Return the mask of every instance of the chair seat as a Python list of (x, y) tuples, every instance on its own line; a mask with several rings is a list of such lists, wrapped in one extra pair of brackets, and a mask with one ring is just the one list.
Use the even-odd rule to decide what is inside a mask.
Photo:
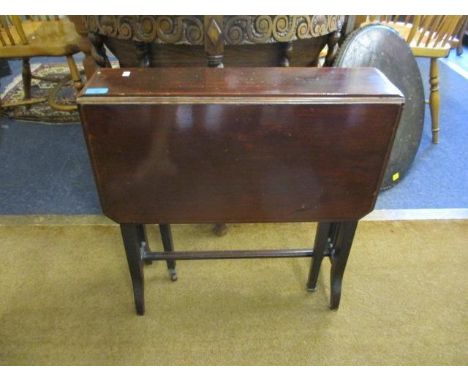
[[(0, 48), (0, 57), (14, 58), (18, 58), (36, 56), (65, 56), (77, 53), (80, 51), (79, 45), (80, 37), (77, 33), (73, 23), (66, 19), (62, 20), (40, 21), (27, 20), (22, 23), (25, 34), (29, 44), (24, 45), (20, 43), (16, 45), (12, 45)], [(15, 28), (11, 27), (10, 31), (15, 41), (22, 41)]]

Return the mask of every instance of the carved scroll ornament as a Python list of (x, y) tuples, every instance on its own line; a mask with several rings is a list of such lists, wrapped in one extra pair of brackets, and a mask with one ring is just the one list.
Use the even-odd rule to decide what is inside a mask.
[[(221, 35), (225, 45), (233, 45), (267, 43), (286, 42), (323, 36), (341, 29), (344, 21), (344, 16), (333, 15), (299, 16), (291, 16), (281, 15), (277, 16), (264, 15), (260, 16), (222, 16)], [(110, 37), (141, 42), (154, 42), (164, 44), (204, 45), (205, 41), (204, 16), (84, 16), (87, 28), (89, 32)]]

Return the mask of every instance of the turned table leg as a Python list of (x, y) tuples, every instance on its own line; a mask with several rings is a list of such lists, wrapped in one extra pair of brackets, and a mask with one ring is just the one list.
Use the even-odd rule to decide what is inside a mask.
[(345, 269), (351, 248), (358, 221), (350, 221), (348, 222), (340, 222), (338, 226), (338, 230), (335, 238), (333, 240), (332, 238), (334, 250), (331, 254), (331, 261), (332, 263), (330, 275), (331, 290), (330, 309), (336, 310), (339, 306), (341, 295), (342, 281)]
[(307, 284), (307, 289), (310, 293), (316, 291), (316, 286), (321, 265), (324, 256), (329, 247), (332, 230), (336, 229), (336, 223), (327, 223), (318, 223), (318, 225), (314, 242), (314, 255), (312, 261), (311, 267), (309, 272), (309, 276)]
[(121, 224), (120, 226), (126, 254), (131, 277), (133, 288), (134, 297), (136, 310), (138, 315), (143, 315), (145, 310), (144, 301), (144, 282), (143, 263), (140, 250), (142, 243), (142, 238), (144, 234), (144, 226), (137, 224)]
[[(159, 227), (165, 253), (166, 252), (172, 252), (174, 249), (172, 235), (171, 228), (169, 224), (160, 224)], [(175, 260), (167, 260), (167, 265), (170, 277), (172, 281), (177, 281), (177, 274), (175, 269), (176, 265)]]
[(226, 235), (228, 231), (228, 228), (226, 224), (224, 223), (219, 223), (214, 225), (213, 230), (214, 234), (220, 237)]

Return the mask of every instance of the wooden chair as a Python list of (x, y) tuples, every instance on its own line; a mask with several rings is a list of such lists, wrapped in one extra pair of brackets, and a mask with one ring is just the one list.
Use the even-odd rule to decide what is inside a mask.
[(432, 143), (439, 143), (439, 112), (440, 108), (439, 79), (438, 59), (448, 56), (451, 48), (455, 47), (457, 42), (456, 38), (464, 24), (466, 16), (425, 16), (417, 15), (415, 16), (366, 16), (364, 20), (357, 18), (359, 25), (375, 22), (387, 25), (397, 30), (400, 34), (407, 42), (411, 48), (414, 56), (430, 58), (430, 92), (429, 101), (431, 113), (432, 127)]
[(460, 29), (457, 37), (458, 41), (456, 45), (456, 52), (458, 56), (462, 55), (463, 53), (463, 42), (464, 38), (468, 33), (468, 17), (464, 17), (464, 21)]
[[(53, 109), (64, 111), (71, 111), (76, 110), (76, 105), (62, 105), (56, 102), (55, 98), (61, 87), (69, 80), (68, 76), (60, 80), (38, 77), (31, 74), (29, 58), (43, 56), (65, 56), (70, 70), (70, 76), (74, 83), (74, 87), (78, 90), (82, 87), (81, 77), (72, 54), (80, 52), (79, 43), (81, 38), (77, 33), (73, 24), (70, 20), (56, 16), (0, 16), (0, 57), (9, 59), (18, 58), (23, 59), (23, 67), (22, 71), (24, 94), (24, 100), (5, 104), (0, 103), (0, 107), (11, 107), (29, 105), (47, 101)], [(51, 91), (47, 97), (31, 99), (31, 78), (51, 81), (59, 83)]]

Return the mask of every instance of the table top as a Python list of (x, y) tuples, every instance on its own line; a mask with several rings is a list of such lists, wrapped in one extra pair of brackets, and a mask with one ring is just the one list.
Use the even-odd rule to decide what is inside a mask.
[[(339, 97), (348, 102), (350, 98), (359, 97), (390, 98), (397, 103), (402, 103), (402, 94), (378, 69), (372, 68), (229, 68), (219, 69), (196, 67), (192, 68), (142, 68), (120, 69), (100, 69), (87, 83), (78, 98), (78, 103), (100, 103), (95, 97), (99, 96), (104, 98), (117, 97), (133, 98), (132, 97), (269, 97), (281, 96), (294, 98), (309, 97)], [(93, 101), (86, 101), (92, 97)]]
[(107, 216), (120, 223), (183, 223), (333, 221), (354, 220), (361, 218), (373, 209), (395, 133), (404, 99), (398, 90), (376, 69), (255, 68), (251, 69), (158, 68), (154, 69), (102, 70), (91, 79), (79, 98), (81, 117), (103, 210)]

